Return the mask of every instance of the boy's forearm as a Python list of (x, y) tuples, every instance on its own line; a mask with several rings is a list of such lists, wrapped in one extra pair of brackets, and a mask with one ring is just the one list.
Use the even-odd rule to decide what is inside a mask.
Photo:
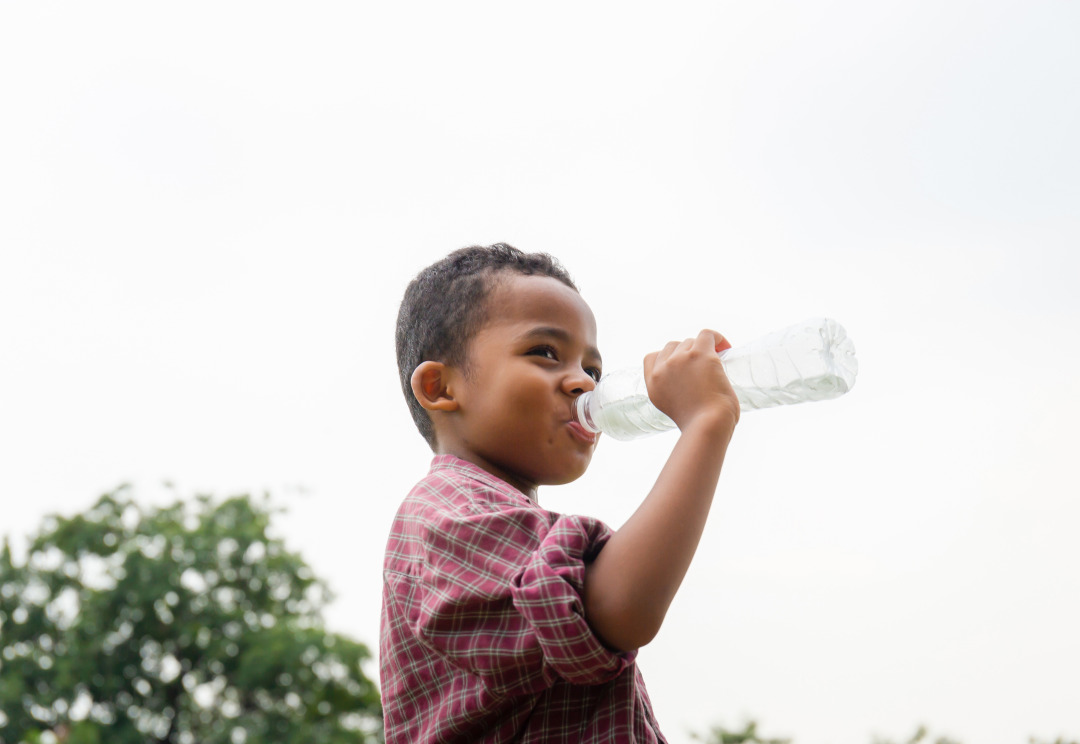
[(647, 644), (655, 635), (696, 551), (709, 511), (735, 421), (721, 416), (696, 422), (683, 431), (650, 493), (631, 517), (610, 539), (596, 559), (586, 570), (584, 593), (585, 616), (591, 627), (608, 645), (625, 651)]

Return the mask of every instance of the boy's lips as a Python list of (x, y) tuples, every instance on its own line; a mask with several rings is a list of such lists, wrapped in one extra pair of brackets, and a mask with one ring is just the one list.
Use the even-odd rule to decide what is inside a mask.
[(592, 444), (596, 442), (597, 435), (587, 430), (579, 423), (575, 420), (570, 420), (567, 425), (571, 433), (575, 438), (584, 443)]

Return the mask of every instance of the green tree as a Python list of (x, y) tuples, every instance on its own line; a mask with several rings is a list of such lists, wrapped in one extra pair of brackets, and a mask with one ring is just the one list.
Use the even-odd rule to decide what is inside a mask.
[(763, 738), (758, 734), (756, 721), (747, 721), (742, 730), (731, 730), (715, 725), (704, 737), (693, 733), (691, 737), (707, 744), (791, 744), (791, 739)]
[[(910, 739), (902, 744), (920, 744), (924, 742), (931, 744), (925, 740), (929, 734), (928, 729), (924, 726), (920, 725)], [(933, 744), (958, 744), (960, 743), (946, 737), (939, 737), (934, 740)], [(873, 744), (896, 744), (891, 739), (875, 739)]]
[(244, 495), (218, 503), (206, 495), (157, 509), (140, 509), (124, 487), (104, 496), (86, 513), (69, 518), (50, 516), (30, 542), (24, 561), (17, 561), (6, 537), (0, 554), (0, 743), (130, 744), (156, 742), (183, 744), (349, 744), (381, 741), (381, 714), (377, 689), (361, 668), (371, 654), (363, 644), (325, 630), (321, 615), (330, 593), (300, 557), (267, 533), (273, 509)]
[[(767, 739), (760, 736), (757, 731), (757, 723), (749, 720), (741, 731), (729, 730), (719, 726), (715, 726), (705, 735), (692, 734), (691, 737), (706, 744), (791, 744), (792, 739)], [(925, 726), (919, 726), (911, 737), (904, 744), (931, 744), (927, 739), (929, 733)], [(1028, 744), (1080, 744), (1080, 742), (1059, 738), (1051, 743), (1031, 736)], [(933, 744), (960, 744), (956, 741), (945, 737), (938, 737), (933, 740)], [(897, 744), (893, 740), (875, 738), (872, 744)]]
[[(910, 739), (902, 744), (930, 744), (928, 738), (929, 732), (926, 726), (919, 725)], [(940, 736), (933, 739), (933, 744), (961, 744), (957, 741), (946, 737)], [(895, 744), (894, 740), (888, 739), (875, 739), (873, 744)], [(1029, 737), (1029, 744), (1052, 744), (1038, 739), (1034, 737)], [(1053, 744), (1079, 744), (1075, 741), (1067, 741), (1059, 737)]]

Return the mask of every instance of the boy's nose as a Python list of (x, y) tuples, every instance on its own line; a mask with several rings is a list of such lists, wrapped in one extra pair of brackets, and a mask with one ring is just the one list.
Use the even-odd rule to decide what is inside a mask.
[(583, 370), (581, 370), (575, 374), (569, 375), (564, 384), (570, 394), (577, 395), (596, 389), (596, 382), (592, 376)]

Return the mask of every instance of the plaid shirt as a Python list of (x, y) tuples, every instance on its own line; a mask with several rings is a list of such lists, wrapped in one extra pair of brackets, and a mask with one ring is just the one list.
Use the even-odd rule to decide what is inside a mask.
[(595, 744), (613, 742), (637, 744), (666, 742), (655, 721), (643, 681), (634, 662), (636, 652), (618, 653), (603, 646), (584, 619), (581, 595), (586, 563), (595, 557), (612, 533), (598, 520), (546, 512), (519, 491), (472, 464), (452, 456), (436, 456), (428, 475), (407, 495), (395, 518), (386, 550), (380, 645), (380, 669), (387, 744), (503, 743), (507, 742)]

